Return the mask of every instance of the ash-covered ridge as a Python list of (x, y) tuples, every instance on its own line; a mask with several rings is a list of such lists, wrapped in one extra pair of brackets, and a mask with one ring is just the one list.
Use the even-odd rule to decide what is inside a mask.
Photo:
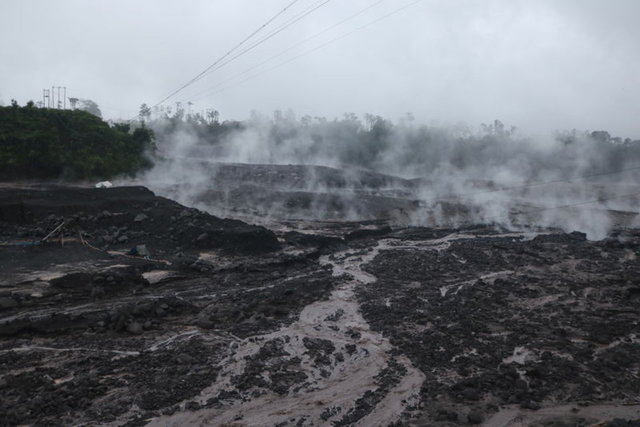
[(614, 179), (609, 176), (582, 177), (572, 180), (529, 181), (516, 185), (507, 185), (498, 181), (444, 175), (438, 180), (431, 178), (408, 179), (366, 170), (351, 170), (309, 165), (277, 165), (209, 162), (195, 159), (168, 160), (136, 182), (147, 185), (159, 194), (220, 216), (230, 216), (275, 227), (281, 226), (282, 221), (328, 221), (332, 222), (359, 221), (380, 221), (397, 226), (465, 227), (480, 224), (493, 224), (506, 229), (517, 230), (554, 227), (566, 232), (577, 231), (586, 232), (589, 239), (601, 239), (616, 228), (635, 227), (639, 221), (637, 208), (640, 198), (631, 181)]
[(327, 220), (365, 220), (382, 219), (396, 221), (406, 219), (408, 214), (419, 206), (416, 194), (418, 186), (415, 181), (364, 170), (351, 171), (323, 166), (301, 165), (277, 165), (210, 162), (192, 159), (166, 161), (139, 182), (152, 188), (160, 194), (223, 216), (245, 216), (259, 218)]

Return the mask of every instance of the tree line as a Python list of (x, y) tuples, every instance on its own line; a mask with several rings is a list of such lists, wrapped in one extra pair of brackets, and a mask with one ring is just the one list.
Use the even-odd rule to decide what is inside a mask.
[(109, 124), (97, 116), (86, 111), (37, 108), (32, 101), (20, 107), (14, 100), (10, 106), (0, 107), (0, 179), (6, 180), (29, 179), (56, 179), (75, 180), (112, 178), (121, 175), (133, 175), (140, 170), (152, 166), (147, 154), (148, 150), (153, 149), (153, 131), (143, 126), (133, 128), (128, 124), (119, 123)]

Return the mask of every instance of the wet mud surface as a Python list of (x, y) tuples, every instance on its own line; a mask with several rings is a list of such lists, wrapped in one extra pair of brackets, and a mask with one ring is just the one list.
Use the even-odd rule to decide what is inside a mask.
[(231, 426), (468, 425), (513, 426), (638, 425), (640, 411), (640, 231), (622, 229), (604, 241), (588, 241), (583, 234), (545, 230), (524, 234), (478, 226), (461, 229), (389, 228), (384, 222), (281, 223), (272, 230), (235, 220), (223, 220), (156, 195), (141, 187), (98, 189), (46, 188), (0, 188), (0, 412), (2, 425), (227, 425)]
[[(377, 242), (385, 249), (365, 268), (379, 279), (370, 286), (359, 288), (358, 296), (364, 316), (374, 328), (380, 330), (402, 354), (406, 355), (427, 377), (421, 392), (424, 425), (451, 425), (487, 422), (505, 406), (514, 405), (525, 412), (571, 403), (586, 406), (615, 402), (637, 406), (640, 387), (639, 297), (637, 251), (640, 235), (633, 231), (601, 242), (588, 242), (580, 233), (539, 235), (529, 241), (525, 236), (495, 234), (489, 230), (470, 230), (464, 233), (454, 232), (436, 241), (407, 232)], [(589, 425), (602, 420), (585, 416), (577, 425)], [(511, 425), (500, 416), (501, 422), (492, 425)]]

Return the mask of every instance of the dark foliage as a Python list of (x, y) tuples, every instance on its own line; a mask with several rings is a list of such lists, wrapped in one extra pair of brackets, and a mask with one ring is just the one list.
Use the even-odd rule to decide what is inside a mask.
[(153, 145), (153, 133), (143, 126), (132, 130), (128, 124), (118, 124), (110, 125), (95, 115), (79, 110), (64, 110), (35, 108), (31, 103), (22, 108), (16, 104), (9, 107), (0, 107), (0, 179), (8, 180), (21, 179), (52, 179), (59, 178), (72, 180), (109, 178), (119, 175), (131, 175), (151, 165), (145, 154)]

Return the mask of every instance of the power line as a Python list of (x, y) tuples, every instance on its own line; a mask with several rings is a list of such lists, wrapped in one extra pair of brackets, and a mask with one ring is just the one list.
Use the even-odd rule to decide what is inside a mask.
[[(246, 74), (279, 57), (310, 41), (343, 24), (355, 18), (365, 12), (373, 8), (386, 0), (379, 0), (368, 6), (340, 21), (309, 37), (270, 57), (258, 64), (249, 68), (234, 76), (215, 85), (191, 100), (197, 100), (209, 95), (213, 91), (236, 79), (241, 76)], [(220, 65), (220, 68), (228, 63), (226, 62)]]
[(215, 68), (207, 71), (206, 75), (221, 68), (248, 52), (252, 50), (286, 29), (316, 10), (330, 2), (332, 0), (319, 0), (304, 11), (295, 16), (290, 20), (286, 22), (263, 38), (257, 41), (226, 61), (220, 64)]
[(158, 106), (201, 78), (205, 74), (249, 40), (266, 27), (285, 12), (292, 6), (300, 0), (294, 0), (286, 6), (245, 38), (235, 46), (194, 77), (177, 89), (172, 92), (154, 105), (151, 108)]
[(363, 25), (353, 30), (326, 42), (314, 48), (304, 52), (299, 55), (293, 57), (288, 60), (260, 72), (252, 75), (244, 79), (233, 85), (228, 86), (213, 92), (214, 93), (219, 93), (229, 89), (250, 80), (263, 74), (271, 71), (323, 48), (333, 43), (349, 36), (356, 32), (364, 29), (404, 10), (424, 0), (416, 0), (414, 1)]

